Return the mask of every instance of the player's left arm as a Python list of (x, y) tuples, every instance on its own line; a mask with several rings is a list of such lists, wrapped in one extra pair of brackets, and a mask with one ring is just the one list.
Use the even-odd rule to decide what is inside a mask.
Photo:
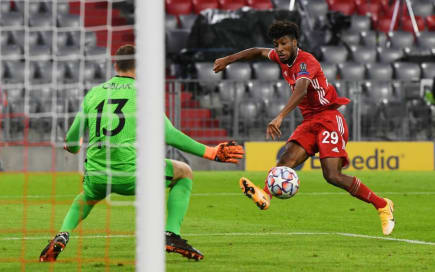
[(69, 152), (74, 154), (79, 152), (81, 146), (83, 142), (83, 137), (85, 133), (86, 129), (88, 125), (88, 120), (84, 110), (84, 104), (83, 102), (81, 109), (76, 115), (74, 120), (66, 135), (65, 140), (64, 149)]
[(302, 77), (304, 78), (299, 78), (296, 82), (293, 92), (287, 104), (273, 120), (268, 124), (267, 129), (267, 139), (271, 138), (275, 141), (275, 138), (279, 138), (281, 135), (280, 126), (284, 118), (292, 111), (297, 107), (307, 93), (307, 89), (310, 83), (309, 79)]
[(233, 141), (221, 143), (215, 147), (207, 146), (196, 141), (179, 130), (175, 128), (165, 115), (165, 142), (169, 145), (188, 153), (205, 158), (211, 160), (222, 162), (238, 163), (239, 159), (243, 158), (244, 150), (242, 146), (238, 145)]

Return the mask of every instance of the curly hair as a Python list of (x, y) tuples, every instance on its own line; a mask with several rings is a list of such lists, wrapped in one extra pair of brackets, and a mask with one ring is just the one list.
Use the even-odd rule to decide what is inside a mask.
[(295, 23), (288, 21), (278, 21), (274, 23), (269, 27), (268, 34), (269, 38), (273, 40), (278, 39), (284, 36), (288, 36), (297, 40), (298, 40), (299, 36), (299, 27)]

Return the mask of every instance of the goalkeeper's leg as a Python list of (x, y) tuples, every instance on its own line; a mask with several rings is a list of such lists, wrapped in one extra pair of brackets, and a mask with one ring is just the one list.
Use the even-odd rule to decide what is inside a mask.
[(92, 199), (84, 192), (77, 195), (72, 204), (67, 214), (64, 219), (63, 223), (61, 227), (60, 232), (71, 232), (77, 227), (79, 223), (87, 217), (95, 205), (99, 200)]
[(181, 225), (188, 208), (192, 189), (192, 169), (185, 163), (173, 160), (166, 160), (166, 184), (170, 189), (167, 202), (167, 212), (166, 237), (166, 250), (169, 252), (176, 252), (188, 258), (199, 260), (203, 258), (203, 254), (199, 251), (187, 243), (188, 242), (180, 237), (180, 233)]
[(89, 189), (85, 183), (85, 191), (76, 196), (66, 216), (65, 217), (59, 233), (55, 236), (43, 250), (40, 255), (40, 262), (51, 262), (56, 261), (57, 257), (63, 251), (67, 244), (69, 240), (69, 233), (73, 231), (77, 227), (79, 223), (87, 217), (92, 209), (99, 200), (93, 193), (91, 197), (87, 192)]

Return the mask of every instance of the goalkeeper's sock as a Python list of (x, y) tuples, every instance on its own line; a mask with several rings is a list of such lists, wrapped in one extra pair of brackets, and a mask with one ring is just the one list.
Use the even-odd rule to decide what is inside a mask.
[(355, 197), (368, 203), (371, 203), (376, 209), (383, 208), (387, 205), (387, 203), (384, 198), (382, 198), (378, 196), (360, 181), (357, 177), (353, 177), (353, 182), (349, 189), (348, 190), (351, 195)]
[(174, 186), (170, 190), (167, 202), (167, 209), (168, 211), (166, 227), (166, 231), (168, 231), (179, 235), (182, 222), (187, 211), (189, 205), (190, 197), (192, 189), (192, 180), (188, 178), (184, 178), (177, 181)]
[(64, 219), (60, 232), (71, 232), (77, 227), (80, 222), (86, 218), (96, 203), (97, 201), (92, 199), (88, 199), (83, 192), (77, 195), (72, 204), (67, 214)]

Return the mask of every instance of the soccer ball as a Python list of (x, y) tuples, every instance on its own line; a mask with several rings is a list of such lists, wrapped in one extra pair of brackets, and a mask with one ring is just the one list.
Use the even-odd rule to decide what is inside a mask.
[(293, 197), (298, 191), (300, 182), (298, 177), (295, 171), (291, 168), (284, 166), (279, 166), (271, 169), (268, 174), (266, 182), (268, 188), (272, 195), (278, 198), (283, 199), (287, 199)]

